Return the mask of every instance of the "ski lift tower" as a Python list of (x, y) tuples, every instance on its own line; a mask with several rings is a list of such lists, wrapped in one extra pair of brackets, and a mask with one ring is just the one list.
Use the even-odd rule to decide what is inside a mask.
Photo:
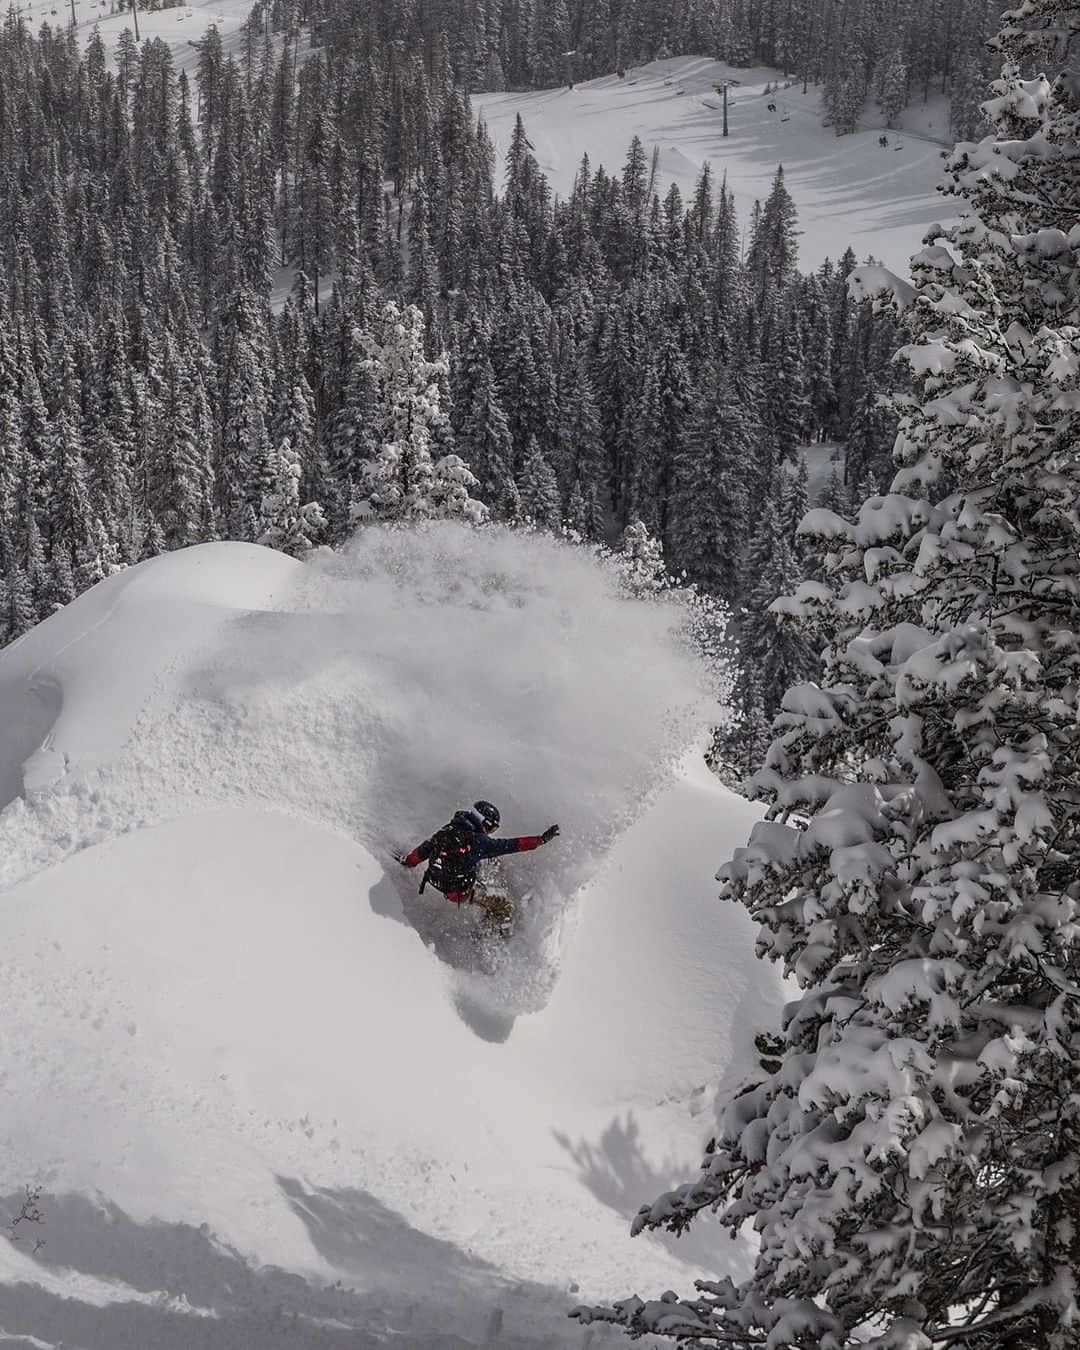
[(740, 85), (740, 80), (733, 78), (729, 78), (713, 85), (717, 92), (722, 95), (723, 103), (723, 125), (722, 134), (725, 138), (729, 136), (728, 123), (728, 91), (730, 87)]
[(563, 53), (562, 54), (564, 65), (567, 87), (572, 90), (575, 82), (574, 73), (574, 63), (578, 53), (578, 49), (572, 49)]

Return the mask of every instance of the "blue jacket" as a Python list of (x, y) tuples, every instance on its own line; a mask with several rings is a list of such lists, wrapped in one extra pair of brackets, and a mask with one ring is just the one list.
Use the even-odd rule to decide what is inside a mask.
[[(476, 829), (475, 818), (467, 811), (461, 810), (456, 812), (450, 824), (468, 836), (470, 840), (469, 851), (458, 862), (457, 871), (463, 886), (470, 886), (475, 880), (478, 866), (484, 860), (519, 852), (529, 851), (539, 847), (542, 842), (541, 836), (535, 835), (505, 838), (497, 838)], [(406, 866), (412, 867), (431, 857), (434, 850), (434, 835), (412, 850), (403, 860)]]

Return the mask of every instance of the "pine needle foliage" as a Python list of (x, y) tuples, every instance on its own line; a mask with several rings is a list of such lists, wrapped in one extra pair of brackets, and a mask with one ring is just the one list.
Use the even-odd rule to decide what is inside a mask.
[[(825, 635), (823, 681), (788, 690), (755, 791), (769, 803), (767, 818), (721, 873), (724, 896), (745, 905), (760, 926), (759, 948), (802, 987), (786, 1014), (776, 1073), (733, 1099), (700, 1176), (641, 1209), (634, 1228), (682, 1231), (705, 1209), (733, 1232), (752, 1222), (761, 1244), (749, 1279), (700, 1282), (695, 1298), (634, 1299), (577, 1314), (697, 1344), (776, 1350), (933, 1350), (1065, 1350), (1080, 1343), (1080, 639), (1080, 7), (1072, 0), (1030, 0), (1004, 18), (998, 45), (1007, 63), (984, 108), (993, 134), (957, 147), (948, 166), (950, 188), (967, 208), (958, 226), (931, 234), (914, 262), (914, 286), (875, 266), (858, 270), (854, 285), (902, 313), (914, 390), (902, 408), (891, 491), (866, 500), (853, 521), (819, 508), (801, 526), (829, 549), (825, 580), (805, 583), (779, 607)], [(1038, 57), (1056, 76), (1023, 78)]]

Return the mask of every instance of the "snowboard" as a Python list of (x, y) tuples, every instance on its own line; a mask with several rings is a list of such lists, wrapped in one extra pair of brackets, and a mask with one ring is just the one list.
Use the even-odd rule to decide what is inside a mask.
[(505, 888), (500, 886), (486, 885), (482, 882), (478, 882), (474, 892), (474, 897), (471, 904), (482, 911), (476, 930), (480, 936), (495, 936), (506, 938), (512, 934), (515, 915), (515, 909)]
[(515, 908), (508, 889), (500, 874), (498, 863), (492, 862), (481, 867), (476, 884), (471, 905), (483, 910), (477, 928), (478, 935), (506, 938), (512, 934), (515, 916)]

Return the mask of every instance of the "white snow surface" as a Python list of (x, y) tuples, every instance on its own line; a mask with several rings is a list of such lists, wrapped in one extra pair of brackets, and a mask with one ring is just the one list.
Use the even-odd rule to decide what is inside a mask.
[[(657, 188), (662, 195), (673, 181), (689, 199), (704, 164), (709, 161), (718, 182), (725, 174), (745, 233), (755, 199), (765, 201), (780, 163), (799, 215), (799, 265), (813, 269), (827, 257), (837, 260), (849, 244), (860, 259), (872, 256), (904, 274), (924, 232), (934, 223), (955, 216), (955, 209), (936, 192), (942, 177), (942, 148), (948, 141), (948, 109), (943, 98), (912, 106), (900, 116), (901, 130), (886, 130), (869, 99), (860, 131), (839, 138), (825, 122), (820, 88), (787, 81), (777, 69), (732, 67), (703, 57), (681, 55), (575, 85), (542, 91), (473, 95), (473, 104), (483, 115), (502, 163), (519, 113), (541, 167), (559, 196), (568, 197), (585, 153), (594, 170), (602, 164), (609, 174), (620, 174), (632, 136), (639, 135), (648, 156), (659, 148)], [(729, 137), (722, 136), (722, 97), (715, 87), (729, 78), (739, 82), (729, 89)]]
[[(486, 1345), (518, 1350), (582, 1346), (586, 1333), (565, 1317), (569, 1305), (744, 1271), (749, 1250), (703, 1223), (681, 1240), (626, 1235), (636, 1207), (693, 1172), (715, 1124), (715, 1098), (753, 1074), (752, 1035), (775, 1022), (782, 993), (773, 972), (753, 959), (750, 920), (715, 900), (714, 870), (746, 837), (757, 811), (704, 770), (696, 742), (712, 709), (706, 676), (681, 641), (674, 607), (619, 597), (611, 577), (583, 551), (541, 537), (439, 524), (417, 533), (368, 528), (343, 553), (320, 552), (304, 565), (255, 545), (212, 544), (161, 557), (111, 577), (0, 654), (0, 979), (5, 990), (0, 1212), (15, 1216), (26, 1183), (42, 1185), (45, 1220), (0, 1239), (0, 1338), (28, 1346), (257, 1348)], [(534, 832), (559, 819), (561, 839), (504, 867), (520, 920), (508, 941), (478, 938), (473, 919), (427, 891), (391, 859), (478, 794), (498, 800), (508, 832)]]
[[(190, 4), (150, 11), (138, 8), (138, 27), (140, 40), (162, 39), (172, 47), (176, 68), (194, 71), (198, 60), (196, 45), (212, 25), (218, 29), (226, 49), (237, 49), (243, 25), (252, 9), (252, 0), (197, 0)], [(64, 28), (70, 24), (73, 11), (80, 40), (85, 44), (95, 29), (99, 32), (110, 57), (114, 57), (118, 39), (124, 28), (135, 34), (131, 8), (119, 9), (114, 0), (14, 0), (14, 9), (35, 32), (43, 24)]]

